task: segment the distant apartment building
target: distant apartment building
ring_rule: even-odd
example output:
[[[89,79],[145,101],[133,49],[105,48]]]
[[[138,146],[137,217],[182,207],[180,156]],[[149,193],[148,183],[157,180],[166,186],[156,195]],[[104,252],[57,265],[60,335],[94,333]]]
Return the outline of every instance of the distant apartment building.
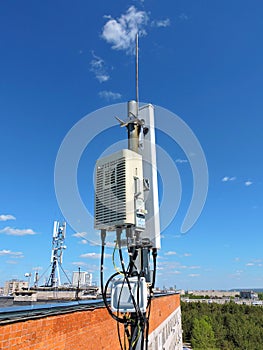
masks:
[[[198,290],[194,291],[188,291],[188,294],[201,297],[201,296],[205,297],[214,298],[223,298],[236,297],[240,295],[240,292],[238,291],[228,291],[210,290]]]
[[[4,287],[3,295],[12,295],[13,293],[28,289],[29,285],[29,283],[28,281],[24,281],[18,280],[12,279],[14,280],[6,281]]]
[[[240,298],[245,299],[256,299],[258,298],[258,294],[253,291],[240,291]]]
[[[75,286],[84,287],[88,287],[92,285],[92,274],[85,271],[74,271],[72,277],[72,285]]]

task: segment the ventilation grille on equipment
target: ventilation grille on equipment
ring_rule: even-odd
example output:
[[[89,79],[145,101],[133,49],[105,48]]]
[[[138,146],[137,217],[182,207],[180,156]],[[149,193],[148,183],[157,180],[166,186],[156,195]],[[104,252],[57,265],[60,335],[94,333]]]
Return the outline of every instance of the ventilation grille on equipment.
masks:
[[[116,223],[121,223],[126,220],[126,182],[125,159],[123,156],[122,158],[118,159],[97,167],[96,186],[95,218],[95,226],[101,226],[101,224],[107,226],[116,225]]]

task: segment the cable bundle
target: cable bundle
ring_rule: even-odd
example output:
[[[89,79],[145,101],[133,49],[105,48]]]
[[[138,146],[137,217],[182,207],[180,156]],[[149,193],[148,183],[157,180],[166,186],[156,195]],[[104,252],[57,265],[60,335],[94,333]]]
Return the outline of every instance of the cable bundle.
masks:
[[[121,230],[117,230],[117,238],[112,258],[114,268],[117,271],[111,275],[104,286],[104,259],[106,240],[106,231],[101,229],[101,256],[100,277],[102,297],[109,314],[117,323],[118,338],[119,340],[121,350],[148,350],[148,344],[149,322],[151,306],[151,302],[156,275],[156,266],[157,250],[152,248],[153,262],[153,280],[149,287],[149,291],[146,312],[141,311],[140,306],[140,278],[143,277],[144,272],[138,270],[135,264],[139,247],[128,248],[129,262],[127,269],[125,266],[121,243]],[[109,286],[117,276],[122,276],[122,283],[121,290],[119,295],[117,312],[115,314],[111,309],[107,295],[107,291]],[[125,285],[127,285],[129,293],[135,312],[125,313],[119,311],[122,291]],[[138,277],[137,290],[136,295],[133,294],[129,277]],[[118,268],[115,263],[115,252],[118,249],[121,268]],[[120,324],[122,324],[124,330],[123,341],[121,338]],[[150,250],[148,247],[148,253]]]

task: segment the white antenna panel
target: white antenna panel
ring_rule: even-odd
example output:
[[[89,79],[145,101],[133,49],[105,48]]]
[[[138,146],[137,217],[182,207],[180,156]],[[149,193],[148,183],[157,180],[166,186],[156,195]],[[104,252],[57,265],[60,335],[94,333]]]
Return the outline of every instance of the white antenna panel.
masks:
[[[62,237],[65,238],[66,236],[66,222],[64,222],[60,228],[62,233]]]
[[[56,238],[58,235],[59,222],[58,221],[54,221],[53,228],[53,238]]]
[[[142,156],[135,152],[127,149],[125,149],[103,158],[96,161],[96,185],[95,208],[95,229],[106,229],[107,231],[111,231],[115,230],[117,226],[127,227],[129,225],[136,225],[136,210],[144,210],[143,193],[136,194],[136,183],[139,181],[143,182]],[[141,208],[138,207],[136,195],[141,197],[143,203]]]
[[[146,227],[141,236],[149,239],[151,243],[154,248],[160,249],[161,245],[160,234],[159,202],[158,193],[157,168],[156,153],[155,126],[154,119],[154,107],[150,104],[144,106],[140,108],[139,113],[140,118],[145,120],[145,125],[149,127],[149,132],[145,136],[144,148],[141,151],[144,162],[143,163],[143,170],[144,178],[149,180],[149,189],[147,192],[147,198],[145,200],[145,207],[147,211],[146,222]]]

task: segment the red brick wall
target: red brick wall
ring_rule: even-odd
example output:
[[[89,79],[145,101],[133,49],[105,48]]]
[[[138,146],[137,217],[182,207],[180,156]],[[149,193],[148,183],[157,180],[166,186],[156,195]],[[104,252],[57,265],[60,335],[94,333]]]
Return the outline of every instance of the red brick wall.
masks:
[[[118,340],[116,323],[108,314],[106,308],[95,308],[97,309],[62,314],[54,316],[44,317],[38,319],[16,322],[0,326],[0,350],[7,350],[77,350],[81,349],[96,350],[116,350],[120,348]],[[153,299],[152,303],[150,325],[150,332],[160,325],[180,304],[180,295],[169,295],[160,297]]]
[[[180,295],[178,294],[174,294],[172,295],[164,296],[153,299],[152,304],[151,311],[150,324],[150,328],[149,333],[150,333],[160,325],[168,316],[180,306]]]

